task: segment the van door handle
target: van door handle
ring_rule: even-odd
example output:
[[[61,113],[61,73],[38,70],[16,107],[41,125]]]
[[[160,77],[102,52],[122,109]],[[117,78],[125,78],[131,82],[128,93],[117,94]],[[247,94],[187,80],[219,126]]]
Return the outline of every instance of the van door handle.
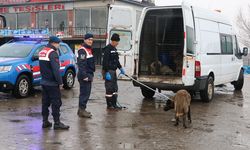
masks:
[[[230,60],[234,61],[235,59],[235,57],[231,57],[233,58]]]

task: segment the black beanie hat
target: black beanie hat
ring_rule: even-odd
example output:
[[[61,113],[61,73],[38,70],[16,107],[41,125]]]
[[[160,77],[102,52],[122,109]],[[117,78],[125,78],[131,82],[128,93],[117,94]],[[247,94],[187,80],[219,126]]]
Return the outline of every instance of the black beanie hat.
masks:
[[[120,40],[119,34],[115,33],[114,33],[111,38],[111,41],[115,41],[119,42]]]
[[[91,38],[93,38],[93,34],[88,33],[86,34],[85,34],[84,38],[85,40]]]

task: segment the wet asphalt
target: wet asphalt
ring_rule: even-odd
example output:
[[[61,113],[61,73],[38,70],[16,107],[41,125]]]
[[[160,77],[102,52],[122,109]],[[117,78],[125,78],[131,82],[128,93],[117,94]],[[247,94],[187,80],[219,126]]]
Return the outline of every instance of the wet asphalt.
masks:
[[[120,111],[110,111],[106,110],[104,82],[100,77],[96,77],[93,85],[91,97],[89,101],[87,110],[93,114],[92,119],[85,119],[77,117],[79,86],[77,82],[72,90],[61,90],[63,104],[61,108],[61,121],[70,125],[70,130],[66,131],[56,131],[52,129],[42,129],[41,104],[41,88],[37,87],[35,93],[28,98],[20,99],[15,99],[9,94],[0,93],[0,149],[5,150],[103,150],[135,149],[146,150],[244,150],[250,150],[250,76],[245,76],[245,83],[242,92],[235,92],[232,85],[229,84],[221,87],[216,87],[214,99],[211,103],[204,103],[200,100],[198,95],[193,98],[191,104],[192,122],[187,129],[184,129],[181,124],[176,128],[171,120],[174,115],[174,110],[163,112],[164,102],[164,98],[157,95],[152,99],[144,99],[139,88],[134,87],[130,81],[119,81],[119,101],[121,105],[128,107],[128,109]],[[173,92],[162,92],[172,96]],[[53,121],[51,115],[49,120]]]

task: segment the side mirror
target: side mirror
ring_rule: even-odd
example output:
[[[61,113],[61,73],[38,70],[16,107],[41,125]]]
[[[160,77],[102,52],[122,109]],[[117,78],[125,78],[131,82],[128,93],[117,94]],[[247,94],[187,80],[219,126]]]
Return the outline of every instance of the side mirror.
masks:
[[[40,60],[39,59],[39,57],[37,56],[32,56],[32,61]]]
[[[242,54],[243,56],[247,56],[248,54],[248,48],[246,47],[243,48],[243,53]]]
[[[5,28],[6,26],[6,20],[4,16],[0,15],[0,23],[2,24],[2,28]],[[1,27],[0,26],[0,28],[1,28]]]

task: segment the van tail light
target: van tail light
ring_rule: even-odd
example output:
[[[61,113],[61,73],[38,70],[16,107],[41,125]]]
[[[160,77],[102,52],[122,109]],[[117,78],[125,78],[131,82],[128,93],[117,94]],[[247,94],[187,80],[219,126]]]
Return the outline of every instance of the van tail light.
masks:
[[[186,32],[184,32],[184,39],[186,39]]]
[[[195,77],[200,77],[201,75],[201,66],[200,61],[195,61]]]

